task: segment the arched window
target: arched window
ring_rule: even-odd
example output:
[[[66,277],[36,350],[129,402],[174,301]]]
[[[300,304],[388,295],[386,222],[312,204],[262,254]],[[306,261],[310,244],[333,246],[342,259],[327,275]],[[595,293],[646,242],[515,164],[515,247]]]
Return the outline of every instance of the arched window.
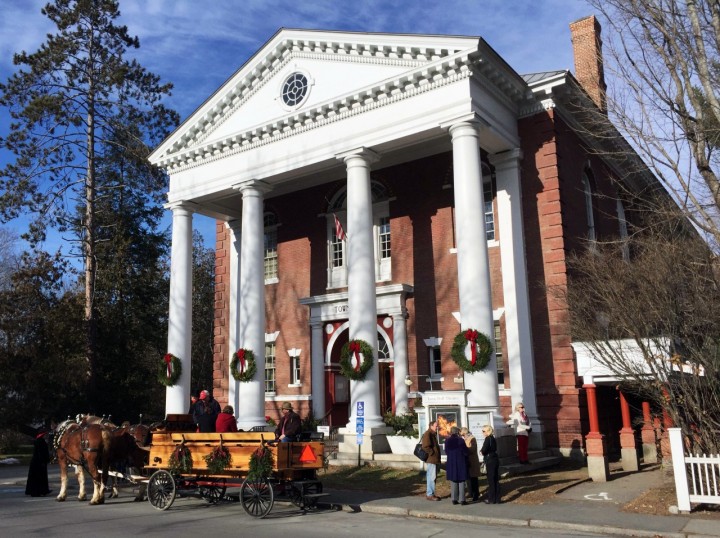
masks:
[[[328,245],[328,288],[347,286],[347,243],[353,239],[349,236],[343,238],[339,237],[335,218],[339,222],[343,232],[347,233],[347,193],[343,187],[330,201],[326,217]],[[373,208],[373,228],[376,281],[387,281],[391,279],[391,222],[389,216],[389,204],[390,198],[387,187],[374,179],[371,183],[371,189]]]

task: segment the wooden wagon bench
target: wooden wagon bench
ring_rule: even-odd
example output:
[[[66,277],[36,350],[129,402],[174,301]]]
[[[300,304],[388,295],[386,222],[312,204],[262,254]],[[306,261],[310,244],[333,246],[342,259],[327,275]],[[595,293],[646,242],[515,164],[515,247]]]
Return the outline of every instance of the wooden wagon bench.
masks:
[[[199,495],[209,502],[216,503],[223,499],[227,487],[240,487],[240,502],[247,513],[254,517],[265,517],[271,510],[276,496],[285,497],[303,510],[315,507],[318,499],[323,496],[321,483],[317,478],[317,469],[324,467],[324,443],[320,441],[306,441],[286,443],[275,443],[273,433],[267,432],[200,433],[167,432],[153,434],[147,468],[152,474],[148,481],[147,493],[150,504],[157,509],[164,510],[170,508],[176,496]],[[207,459],[219,447],[224,448],[230,456],[230,461],[221,471],[209,470]],[[252,472],[252,459],[263,453],[273,461],[262,473]],[[182,456],[182,463],[178,459],[178,453]]]

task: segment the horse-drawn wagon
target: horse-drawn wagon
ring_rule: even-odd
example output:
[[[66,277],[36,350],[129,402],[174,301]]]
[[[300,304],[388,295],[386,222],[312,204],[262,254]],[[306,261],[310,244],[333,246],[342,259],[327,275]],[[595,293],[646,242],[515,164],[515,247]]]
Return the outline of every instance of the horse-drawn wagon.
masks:
[[[324,444],[320,441],[303,441],[277,444],[271,432],[193,433],[168,431],[153,433],[147,469],[151,472],[147,486],[148,500],[153,507],[160,510],[168,510],[177,496],[199,495],[210,503],[220,502],[225,496],[227,488],[239,488],[239,502],[250,516],[264,518],[271,510],[276,498],[285,498],[304,510],[315,507],[319,498],[323,496],[321,483],[317,478],[317,470],[324,466]]]

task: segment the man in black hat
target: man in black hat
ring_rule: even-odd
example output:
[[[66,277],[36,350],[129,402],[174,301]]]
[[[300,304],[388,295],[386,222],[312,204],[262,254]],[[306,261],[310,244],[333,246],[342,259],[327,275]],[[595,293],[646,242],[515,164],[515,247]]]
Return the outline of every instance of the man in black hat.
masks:
[[[295,441],[301,430],[301,423],[299,415],[294,412],[290,402],[283,402],[281,409],[282,416],[275,431],[276,440],[283,442],[290,442]]]

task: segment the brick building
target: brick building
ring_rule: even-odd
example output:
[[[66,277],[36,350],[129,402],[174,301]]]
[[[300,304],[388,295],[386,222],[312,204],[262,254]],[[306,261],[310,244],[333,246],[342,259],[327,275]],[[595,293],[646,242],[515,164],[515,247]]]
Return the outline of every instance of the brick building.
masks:
[[[533,421],[532,443],[570,454],[581,452],[588,429],[586,398],[569,330],[567,311],[547,294],[546,285],[565,285],[567,254],[596,240],[626,235],[626,214],[615,183],[620,177],[582,135],[580,106],[605,108],[599,23],[592,17],[571,24],[577,77],[566,71],[518,75],[482,38],[280,30],[159,147],[150,158],[170,174],[169,205],[173,218],[169,351],[188,362],[190,353],[190,270],[192,213],[217,217],[214,396],[235,406],[241,429],[259,425],[289,400],[303,417],[310,412],[336,426],[354,425],[362,401],[366,436],[380,430],[385,411],[400,413],[415,405],[417,396],[459,395],[463,403],[457,421],[489,420],[501,425],[515,403],[523,400]],[[471,327],[488,336],[497,348],[485,370],[464,373],[450,355],[455,336]],[[341,347],[356,338],[376,349],[373,366],[362,381],[351,381],[340,372]],[[237,348],[252,350],[258,370],[251,381],[238,383],[230,372],[231,357]],[[184,413],[191,383],[185,373],[177,386],[167,389],[167,413]],[[617,397],[611,388],[597,396],[608,404]],[[614,403],[606,419],[613,424],[621,409]]]

